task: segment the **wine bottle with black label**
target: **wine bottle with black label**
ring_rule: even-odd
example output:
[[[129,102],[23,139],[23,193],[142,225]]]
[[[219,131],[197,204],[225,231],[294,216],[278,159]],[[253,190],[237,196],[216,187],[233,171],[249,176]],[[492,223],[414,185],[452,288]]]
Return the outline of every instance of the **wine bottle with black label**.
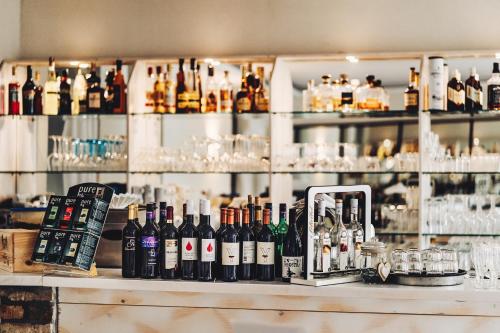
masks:
[[[123,230],[122,237],[122,277],[127,278],[133,278],[138,277],[137,264],[136,262],[138,258],[137,254],[138,248],[140,231],[135,223],[135,205],[129,205],[128,210],[128,220],[126,225]]]
[[[240,255],[239,250],[239,238],[238,233],[234,227],[234,210],[230,209],[227,212],[227,224],[226,229],[222,235],[222,244],[221,248],[222,252],[222,280],[228,282],[234,282],[238,280],[238,268],[240,259],[239,258]]]
[[[141,267],[140,274],[141,278],[148,279],[156,278],[158,275],[158,270],[159,236],[158,230],[154,224],[154,203],[148,203],[146,209],[146,222],[140,234],[140,253]]]
[[[239,275],[239,279],[244,280],[251,280],[255,278],[255,254],[256,248],[255,237],[253,232],[249,224],[249,211],[246,207],[243,211],[243,223],[241,228],[239,232],[240,244],[240,258]]]
[[[302,273],[303,256],[301,239],[298,232],[296,224],[296,212],[295,208],[289,208],[289,227],[287,233],[285,237],[283,246],[282,267],[282,280],[289,283],[291,278],[300,277]]]
[[[160,236],[160,275],[162,279],[174,279],[178,277],[179,265],[178,231],[173,222],[173,206],[167,206],[166,209],[165,224],[161,227]],[[162,214],[162,203],[160,203],[160,217]],[[161,216],[160,221],[161,223]]]
[[[216,276],[216,233],[210,224],[210,201],[206,199],[202,199],[200,202],[200,222],[198,226],[198,276],[198,280],[203,281],[213,281]]]
[[[260,232],[257,237],[257,248],[256,252],[257,262],[256,270],[257,278],[262,281],[273,281],[275,277],[275,238],[272,232],[268,226],[270,222],[270,213],[269,209],[264,209],[264,218],[263,220],[264,226]]]
[[[194,224],[194,206],[193,201],[187,199],[186,206],[186,223],[180,233],[181,257],[181,278],[187,280],[193,280],[197,279],[197,269],[198,253],[197,249],[198,237],[198,232],[196,227]]]

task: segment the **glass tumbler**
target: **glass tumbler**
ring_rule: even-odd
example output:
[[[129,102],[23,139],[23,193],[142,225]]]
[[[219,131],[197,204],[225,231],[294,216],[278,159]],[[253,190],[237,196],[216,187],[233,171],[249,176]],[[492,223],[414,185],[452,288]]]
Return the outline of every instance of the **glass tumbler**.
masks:
[[[443,273],[446,274],[451,274],[458,273],[458,260],[457,253],[455,250],[451,249],[443,249],[441,250],[442,258],[442,265]]]
[[[407,251],[408,263],[408,273],[411,274],[416,274],[420,275],[422,272],[422,261],[421,254],[419,250],[415,248],[411,248]]]
[[[408,274],[408,258],[407,253],[405,250],[401,249],[396,249],[392,251],[392,256],[391,254],[392,259],[393,269],[394,273],[399,274]]]

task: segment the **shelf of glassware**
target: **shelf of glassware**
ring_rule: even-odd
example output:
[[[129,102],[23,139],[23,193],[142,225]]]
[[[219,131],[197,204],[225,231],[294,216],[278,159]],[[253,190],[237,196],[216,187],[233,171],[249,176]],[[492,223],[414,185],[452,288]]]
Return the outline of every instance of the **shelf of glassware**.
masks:
[[[107,170],[100,169],[96,170],[59,170],[61,171],[53,170],[46,170],[24,171],[20,170],[8,171],[3,171],[5,170],[0,171],[0,174],[124,174],[128,172],[127,170]]]

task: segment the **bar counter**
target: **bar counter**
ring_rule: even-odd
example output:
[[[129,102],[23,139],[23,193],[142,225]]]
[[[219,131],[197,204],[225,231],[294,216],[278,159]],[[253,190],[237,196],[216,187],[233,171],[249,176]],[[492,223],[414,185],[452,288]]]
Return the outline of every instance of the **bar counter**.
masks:
[[[260,332],[338,332],[346,330],[353,332],[367,332],[383,328],[389,331],[410,332],[439,331],[448,332],[498,332],[500,327],[500,290],[476,290],[468,279],[464,285],[449,287],[415,287],[391,285],[368,285],[361,282],[330,286],[316,287],[293,285],[280,282],[268,283],[254,281],[237,283],[122,279],[118,269],[98,269],[99,277],[69,277],[50,274],[24,274],[0,273],[0,286],[37,286],[54,288],[59,313],[57,322],[60,332],[76,332],[101,331],[104,326],[115,332]]]

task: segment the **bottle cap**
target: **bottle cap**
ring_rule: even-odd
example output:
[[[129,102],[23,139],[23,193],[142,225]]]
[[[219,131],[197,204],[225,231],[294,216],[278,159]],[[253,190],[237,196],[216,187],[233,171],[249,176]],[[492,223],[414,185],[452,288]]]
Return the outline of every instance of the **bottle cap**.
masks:
[[[358,206],[358,199],[354,198],[353,197],[350,201],[351,210],[357,210]]]
[[[269,209],[271,212],[272,210],[273,205],[272,202],[267,202],[266,204],[265,202],[264,208]]]
[[[187,200],[186,203],[186,215],[194,215],[194,204],[192,200]]]
[[[155,203],[148,203],[146,206],[146,210],[149,211],[154,211],[155,209]]]
[[[227,209],[225,208],[221,208],[221,217],[220,224],[222,225],[227,223]]]
[[[173,206],[169,206],[165,209],[167,209],[167,216],[166,214],[167,221],[170,220],[170,221],[173,220],[174,216],[173,211],[174,213],[174,208]]]
[[[196,68],[196,58],[192,57],[194,58],[190,58],[190,69],[193,70]]]
[[[324,200],[319,200],[318,205],[318,215],[323,216],[325,216],[326,210],[326,204]]]
[[[470,75],[471,77],[475,77],[477,74],[477,72],[476,67],[472,67],[471,70]]]
[[[285,212],[286,212],[287,208],[287,207],[286,203],[280,203],[279,207],[279,211],[280,213]]]
[[[289,209],[289,223],[290,225],[296,222],[296,211],[295,207],[293,207]]]
[[[131,220],[135,219],[135,206],[136,205],[132,204],[128,206],[128,219]]]
[[[159,206],[160,210],[168,208],[167,207],[167,203],[162,201],[163,202],[160,202]]]
[[[156,66],[156,72],[157,74],[161,74],[162,72],[162,67],[160,66]]]
[[[116,62],[116,66],[117,70],[121,70],[122,66],[123,63],[121,59],[117,59]]]
[[[187,206],[185,202],[183,205],[183,217],[187,216],[186,215],[186,206]]]
[[[248,204],[252,204],[253,202],[253,197],[250,193],[248,196],[247,202],[248,201],[247,205]]]
[[[234,214],[234,222],[236,223],[240,223],[241,219],[239,218],[241,218],[240,214],[240,209],[238,208],[233,208]]]
[[[210,215],[210,200],[206,199],[200,199],[200,215]]]
[[[214,69],[213,65],[209,65],[208,68],[208,76],[213,77],[214,75]]]
[[[263,224],[266,225],[270,224],[270,217],[271,213],[269,209],[264,209],[264,215]]]
[[[249,210],[248,208],[244,208],[243,211],[243,224],[249,224]]]
[[[458,82],[459,81],[461,80],[461,75],[459,71],[457,70],[459,69],[455,69],[454,72],[454,76]]]
[[[336,199],[335,202],[335,206],[336,210],[342,210],[343,206],[343,201],[340,199]]]
[[[148,71],[148,76],[152,76],[153,72],[153,68],[151,67],[152,66],[148,67],[147,73]]]
[[[234,225],[234,211],[231,209],[227,209],[227,224],[230,225]]]

